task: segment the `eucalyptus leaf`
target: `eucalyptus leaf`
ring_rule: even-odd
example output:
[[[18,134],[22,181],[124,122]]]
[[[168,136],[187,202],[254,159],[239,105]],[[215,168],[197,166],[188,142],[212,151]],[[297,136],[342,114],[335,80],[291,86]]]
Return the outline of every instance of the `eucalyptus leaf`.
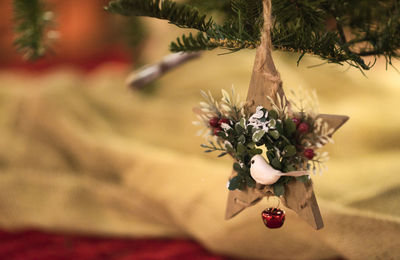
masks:
[[[279,197],[284,195],[285,193],[285,188],[283,184],[281,183],[276,183],[273,185],[273,189],[275,196],[278,196]]]
[[[265,131],[263,130],[258,130],[253,134],[252,138],[253,142],[257,143],[258,142],[260,141],[265,134]]]
[[[251,176],[246,176],[246,183],[248,187],[255,187],[256,182],[255,181]]]
[[[235,124],[235,132],[236,130],[237,134],[241,134],[244,133],[244,129],[245,131],[244,126],[243,128],[239,122]]]
[[[260,149],[256,148],[258,149],[253,149],[249,150],[249,156],[252,157],[255,155],[260,154],[262,154],[262,149]]]
[[[268,113],[268,118],[271,119],[278,119],[278,115],[277,111],[273,110],[270,110]]]
[[[235,162],[233,165],[233,169],[238,173],[242,173],[243,171],[239,163]]]
[[[241,182],[241,178],[238,176],[236,176],[232,178],[229,182],[229,184],[228,189],[231,190],[235,190],[240,188]]]
[[[238,175],[234,177],[229,181],[229,184],[228,189],[231,190],[235,190],[237,189],[242,190],[246,189],[247,184],[246,179],[244,176]]]
[[[239,122],[240,126],[244,129],[246,129],[246,119],[245,118],[241,118]]]
[[[277,130],[271,130],[273,131],[269,131],[268,134],[270,136],[274,139],[276,140],[279,139],[280,134],[279,133]]]
[[[282,135],[284,132],[281,120],[277,120],[275,129]]]
[[[271,128],[275,128],[276,126],[276,120],[275,119],[271,119],[269,123],[269,127]]]
[[[219,131],[217,134],[217,136],[222,138],[225,139],[228,135],[223,131]]]
[[[272,162],[272,161],[275,157],[275,153],[271,150],[270,150],[266,152],[267,157],[270,163]]]
[[[284,169],[284,172],[287,172],[296,171],[296,168],[294,164],[288,164],[290,165],[286,165]]]
[[[284,153],[283,156],[286,157],[291,157],[295,155],[297,151],[296,150],[295,146],[293,145],[287,145],[286,147],[285,145],[284,151],[283,149]]]
[[[279,159],[275,157],[276,158],[273,158],[271,162],[270,161],[272,167],[275,169],[280,170],[282,166],[280,161]]]
[[[286,118],[284,125],[285,131],[288,137],[289,137],[295,133],[296,131],[296,125],[293,121],[292,119],[288,118],[287,120]]]
[[[244,144],[246,141],[246,139],[244,135],[242,135],[238,138],[238,142]]]
[[[297,180],[301,182],[306,183],[309,181],[309,176],[308,175],[304,175],[302,176],[296,177],[296,181]]]
[[[224,143],[226,150],[230,152],[233,151],[233,147],[231,143],[229,141],[225,141]]]
[[[241,143],[238,143],[237,145],[237,149],[236,149],[239,154],[243,154],[243,153],[247,152],[247,150],[245,146]]]

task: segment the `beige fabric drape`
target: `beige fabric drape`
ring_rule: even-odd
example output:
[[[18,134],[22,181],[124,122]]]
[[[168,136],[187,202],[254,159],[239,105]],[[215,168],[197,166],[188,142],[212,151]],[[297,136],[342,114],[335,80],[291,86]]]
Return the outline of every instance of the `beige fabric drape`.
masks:
[[[340,256],[350,259],[400,259],[400,147],[398,107],[400,78],[395,72],[378,69],[366,79],[357,71],[341,72],[338,67],[327,66],[315,69],[294,68],[293,61],[277,55],[276,60],[285,85],[295,88],[300,84],[306,87],[316,87],[320,95],[321,113],[348,114],[352,120],[335,135],[336,144],[328,146],[332,159],[327,164],[329,168],[323,175],[314,175],[315,190],[325,224],[324,230],[315,231],[288,209],[284,228],[276,230],[268,230],[263,226],[260,215],[264,208],[277,203],[265,200],[229,221],[223,220],[227,193],[226,182],[231,170],[231,160],[203,154],[199,145],[202,140],[195,136],[196,128],[189,123],[195,119],[190,109],[200,100],[199,89],[210,89],[217,95],[220,88],[228,89],[233,82],[244,99],[254,53],[243,52],[239,54],[218,57],[213,53],[208,54],[201,60],[168,75],[161,81],[161,87],[152,97],[130,92],[122,86],[125,73],[111,68],[106,68],[88,76],[66,71],[55,72],[45,76],[28,78],[23,74],[0,74],[0,103],[0,227],[10,229],[32,227],[107,235],[139,237],[188,237],[196,240],[212,251],[245,258],[288,259],[323,259]],[[192,74],[202,70],[202,75]],[[316,60],[304,61],[313,64]]]

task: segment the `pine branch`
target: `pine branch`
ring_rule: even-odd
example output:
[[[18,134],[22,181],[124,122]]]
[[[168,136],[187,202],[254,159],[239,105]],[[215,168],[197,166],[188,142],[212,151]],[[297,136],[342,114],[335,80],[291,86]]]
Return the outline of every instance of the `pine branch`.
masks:
[[[316,55],[330,63],[347,64],[365,70],[369,69],[375,64],[366,64],[362,58],[366,56],[384,57],[389,65],[393,58],[400,58],[400,21],[399,0],[362,0],[358,1],[344,0],[333,1],[327,0],[272,0],[272,9],[273,25],[271,29],[273,48],[281,50],[300,53],[298,63],[307,54]],[[167,20],[180,27],[197,29],[201,32],[196,35],[181,36],[177,41],[171,44],[171,51],[187,51],[210,50],[218,47],[236,51],[246,48],[255,48],[260,44],[261,26],[262,22],[261,11],[261,0],[231,0],[231,10],[227,11],[227,0],[221,2],[218,10],[225,10],[225,20],[222,25],[214,23],[210,17],[207,23],[204,16],[200,16],[192,7],[174,4],[171,0],[118,0],[111,3],[115,5],[116,12],[127,15],[143,15]],[[327,24],[331,20],[335,21],[334,28],[328,29]],[[197,0],[188,0],[193,3],[197,3]],[[210,1],[205,0],[204,6]]]
[[[183,35],[179,38],[177,38],[176,42],[172,42],[170,45],[170,50],[173,52],[189,52],[205,50],[211,50],[216,48],[220,46],[219,45],[213,42],[201,32],[200,32],[194,36],[191,32],[188,36],[184,35]]]
[[[170,0],[160,1],[162,0],[114,0],[109,3],[108,7],[104,8],[109,12],[116,13],[127,16],[146,16],[166,20],[170,23],[182,28],[190,28],[205,32],[213,25],[213,20],[210,18],[206,19],[206,15],[201,15],[197,9],[184,4],[178,4]]]
[[[219,33],[211,32],[205,34],[203,33],[198,33],[195,37],[191,33],[188,35],[183,35],[179,38],[177,38],[176,42],[172,42],[169,49],[173,52],[187,52],[205,50],[211,50],[216,48],[220,48],[225,49],[232,51],[236,51],[247,48],[248,49],[253,49],[257,47],[260,41],[254,41],[244,40],[234,35],[230,35],[219,30]]]
[[[14,9],[15,31],[17,35],[14,44],[19,52],[23,53],[24,57],[27,59],[34,60],[39,58],[43,56],[45,52],[46,48],[43,37],[46,26],[49,22],[49,17],[46,16],[43,10],[43,4],[38,0],[14,0]]]

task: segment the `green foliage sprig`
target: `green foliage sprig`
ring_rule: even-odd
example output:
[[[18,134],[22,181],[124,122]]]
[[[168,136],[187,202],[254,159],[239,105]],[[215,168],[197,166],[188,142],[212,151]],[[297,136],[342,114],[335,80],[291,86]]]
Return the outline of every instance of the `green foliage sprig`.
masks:
[[[51,21],[50,15],[44,11],[43,4],[40,0],[14,0],[13,4],[15,25],[15,31],[17,35],[14,44],[19,52],[23,53],[23,54],[26,59],[33,60],[40,58],[45,54],[46,47],[44,34],[46,27]]]
[[[190,28],[205,32],[213,25],[213,20],[210,18],[206,19],[206,15],[200,15],[197,9],[188,5],[182,4],[178,4],[170,0],[149,0],[145,1],[141,0],[119,0],[115,1],[111,1],[105,9],[110,12],[117,13],[127,16],[146,16],[166,20],[170,23],[182,28]]]
[[[207,153],[217,151],[221,157],[227,154],[231,155],[235,161],[233,168],[237,174],[230,180],[228,189],[233,190],[238,189],[242,190],[248,187],[254,187],[256,183],[250,174],[251,161],[253,156],[264,153],[270,165],[275,169],[285,173],[293,171],[306,170],[316,171],[321,169],[327,158],[327,153],[313,152],[318,148],[331,141],[330,136],[333,130],[327,124],[316,118],[317,113],[307,113],[303,100],[299,104],[294,101],[294,107],[300,108],[295,112],[289,115],[287,98],[278,98],[276,103],[270,98],[273,108],[269,110],[259,106],[254,114],[250,114],[244,103],[239,101],[239,98],[232,89],[232,96],[223,89],[222,93],[223,97],[220,101],[215,100],[210,93],[202,92],[205,102],[201,102],[197,112],[199,120],[196,124],[205,126],[208,131],[208,144],[201,144]],[[284,195],[285,189],[285,184],[294,179],[305,182],[309,181],[308,176],[294,177],[285,175],[280,177],[278,181],[272,185],[275,196]],[[301,123],[306,129],[301,131]]]
[[[338,1],[320,0],[316,1],[310,0],[272,0],[272,8],[273,24],[271,34],[274,49],[299,53],[298,63],[307,54],[317,55],[328,63],[347,64],[365,70],[371,69],[375,62],[365,63],[362,57],[371,56],[375,57],[384,56],[388,64],[392,64],[392,59],[400,57],[400,19],[399,0],[385,0],[378,1],[366,0],[357,1],[343,0]],[[218,10],[224,14],[224,22],[220,24],[215,23],[213,19],[200,15],[196,8],[186,5],[178,4],[174,5],[170,0],[115,0],[110,3],[109,10],[126,15],[142,15],[164,19],[181,27],[197,29],[201,32],[197,35],[181,36],[177,41],[171,44],[171,51],[187,51],[210,50],[218,47],[236,51],[247,48],[256,48],[260,43],[260,37],[262,29],[262,0],[225,0],[213,7],[210,0],[204,0],[201,4],[194,0],[188,0],[191,4],[204,7],[208,11]],[[187,10],[184,16],[179,15],[179,10]],[[172,16],[174,12],[178,15]]]

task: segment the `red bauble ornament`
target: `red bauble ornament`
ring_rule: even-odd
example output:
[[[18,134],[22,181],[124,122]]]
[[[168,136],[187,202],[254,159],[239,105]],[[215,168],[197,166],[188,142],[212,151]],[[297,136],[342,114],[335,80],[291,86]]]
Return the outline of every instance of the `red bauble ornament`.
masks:
[[[295,124],[297,128],[298,126],[301,122],[301,120],[297,118],[292,118],[292,120]]]
[[[230,123],[229,119],[225,118],[221,118],[218,122],[219,126],[220,125],[223,123],[229,124]]]
[[[265,209],[262,213],[262,218],[265,225],[269,228],[279,228],[284,224],[285,218],[285,212],[282,210],[278,208],[267,208],[269,209]]]
[[[213,134],[216,135],[221,131],[222,131],[222,128],[218,127],[217,127],[213,129]]]
[[[311,160],[315,155],[314,151],[315,150],[311,149],[307,148],[309,149],[305,149],[303,154],[304,154],[305,157]]]
[[[217,117],[213,117],[215,118],[211,118],[209,121],[210,126],[214,127],[218,127],[219,125],[219,120],[221,120]]]
[[[307,123],[303,122],[299,124],[297,128],[298,132],[302,134],[304,134],[308,132],[309,130],[309,125]]]

